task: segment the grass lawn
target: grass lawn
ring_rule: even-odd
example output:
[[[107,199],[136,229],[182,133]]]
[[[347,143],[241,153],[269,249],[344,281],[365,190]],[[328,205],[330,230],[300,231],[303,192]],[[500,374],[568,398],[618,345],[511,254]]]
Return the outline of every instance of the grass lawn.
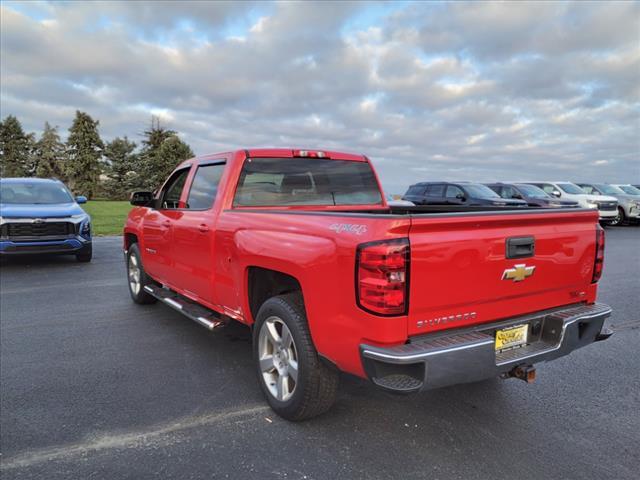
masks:
[[[128,213],[132,207],[128,201],[110,201],[92,200],[81,206],[92,218],[93,235],[117,235],[122,234],[124,223]]]

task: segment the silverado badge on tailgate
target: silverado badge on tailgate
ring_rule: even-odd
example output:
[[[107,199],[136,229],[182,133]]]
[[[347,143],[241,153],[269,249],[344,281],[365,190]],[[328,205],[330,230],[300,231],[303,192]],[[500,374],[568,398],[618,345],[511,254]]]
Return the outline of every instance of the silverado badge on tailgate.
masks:
[[[513,268],[505,269],[503,273],[502,280],[512,280],[515,282],[520,282],[524,280],[528,277],[533,275],[536,266],[526,266],[526,264],[516,264]]]

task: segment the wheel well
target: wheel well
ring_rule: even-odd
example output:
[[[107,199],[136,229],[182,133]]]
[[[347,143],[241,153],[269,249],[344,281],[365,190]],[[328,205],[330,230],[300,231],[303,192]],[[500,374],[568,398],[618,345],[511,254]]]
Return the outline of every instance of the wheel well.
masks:
[[[124,237],[125,245],[126,249],[128,250],[132,244],[137,243],[138,239],[136,235],[131,233],[125,233]]]
[[[271,297],[288,293],[297,292],[302,293],[302,289],[296,278],[284,273],[259,267],[250,267],[248,273],[248,295],[251,314],[255,322],[258,311],[262,304]]]

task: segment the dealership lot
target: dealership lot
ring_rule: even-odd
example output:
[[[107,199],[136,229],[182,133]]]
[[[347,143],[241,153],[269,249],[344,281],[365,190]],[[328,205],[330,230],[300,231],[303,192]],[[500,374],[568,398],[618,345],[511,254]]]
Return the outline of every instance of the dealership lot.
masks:
[[[162,304],[143,308],[129,301],[119,237],[96,238],[92,264],[78,264],[73,257],[13,259],[0,266],[1,404],[1,478],[146,478],[155,474],[163,478],[500,478],[636,478],[637,446],[640,442],[640,348],[639,259],[637,249],[640,227],[607,228],[606,270],[600,286],[600,300],[614,307],[612,323],[617,332],[613,337],[538,368],[538,380],[531,386],[522,382],[494,380],[401,397],[379,391],[365,381],[343,376],[338,402],[327,415],[297,425],[278,418],[267,408],[254,375],[248,332],[238,325],[212,334]]]

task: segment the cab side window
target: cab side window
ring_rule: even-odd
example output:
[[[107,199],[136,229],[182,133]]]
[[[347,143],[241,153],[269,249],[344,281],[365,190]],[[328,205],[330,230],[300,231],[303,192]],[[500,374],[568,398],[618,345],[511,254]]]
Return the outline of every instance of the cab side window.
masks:
[[[514,189],[512,187],[508,186],[504,186],[501,191],[500,196],[505,199],[509,199],[516,198],[516,193]]]
[[[498,186],[491,186],[490,188],[501,197],[503,198],[507,198],[504,196],[509,192],[506,192],[506,188],[508,187]]]
[[[161,209],[176,209],[180,208],[179,201],[189,173],[190,168],[186,168],[176,172],[171,176],[162,192],[161,201]]]
[[[409,188],[409,189],[406,194],[407,195],[419,196],[424,194],[425,188],[424,186],[420,185],[414,185]]]
[[[189,192],[187,203],[187,209],[204,210],[211,208],[216,197],[218,187],[225,165],[224,163],[218,163],[199,166],[194,177],[191,188]]]
[[[452,185],[448,185],[446,191],[446,197],[449,199],[454,199],[458,198],[458,194],[459,195],[464,198],[464,192],[459,187]]]
[[[547,193],[551,195],[553,194],[553,193],[556,189],[553,185],[547,184],[536,185],[541,188]]]
[[[429,197],[443,197],[444,195],[444,190],[445,186],[443,185],[429,185],[427,188],[426,195]]]

